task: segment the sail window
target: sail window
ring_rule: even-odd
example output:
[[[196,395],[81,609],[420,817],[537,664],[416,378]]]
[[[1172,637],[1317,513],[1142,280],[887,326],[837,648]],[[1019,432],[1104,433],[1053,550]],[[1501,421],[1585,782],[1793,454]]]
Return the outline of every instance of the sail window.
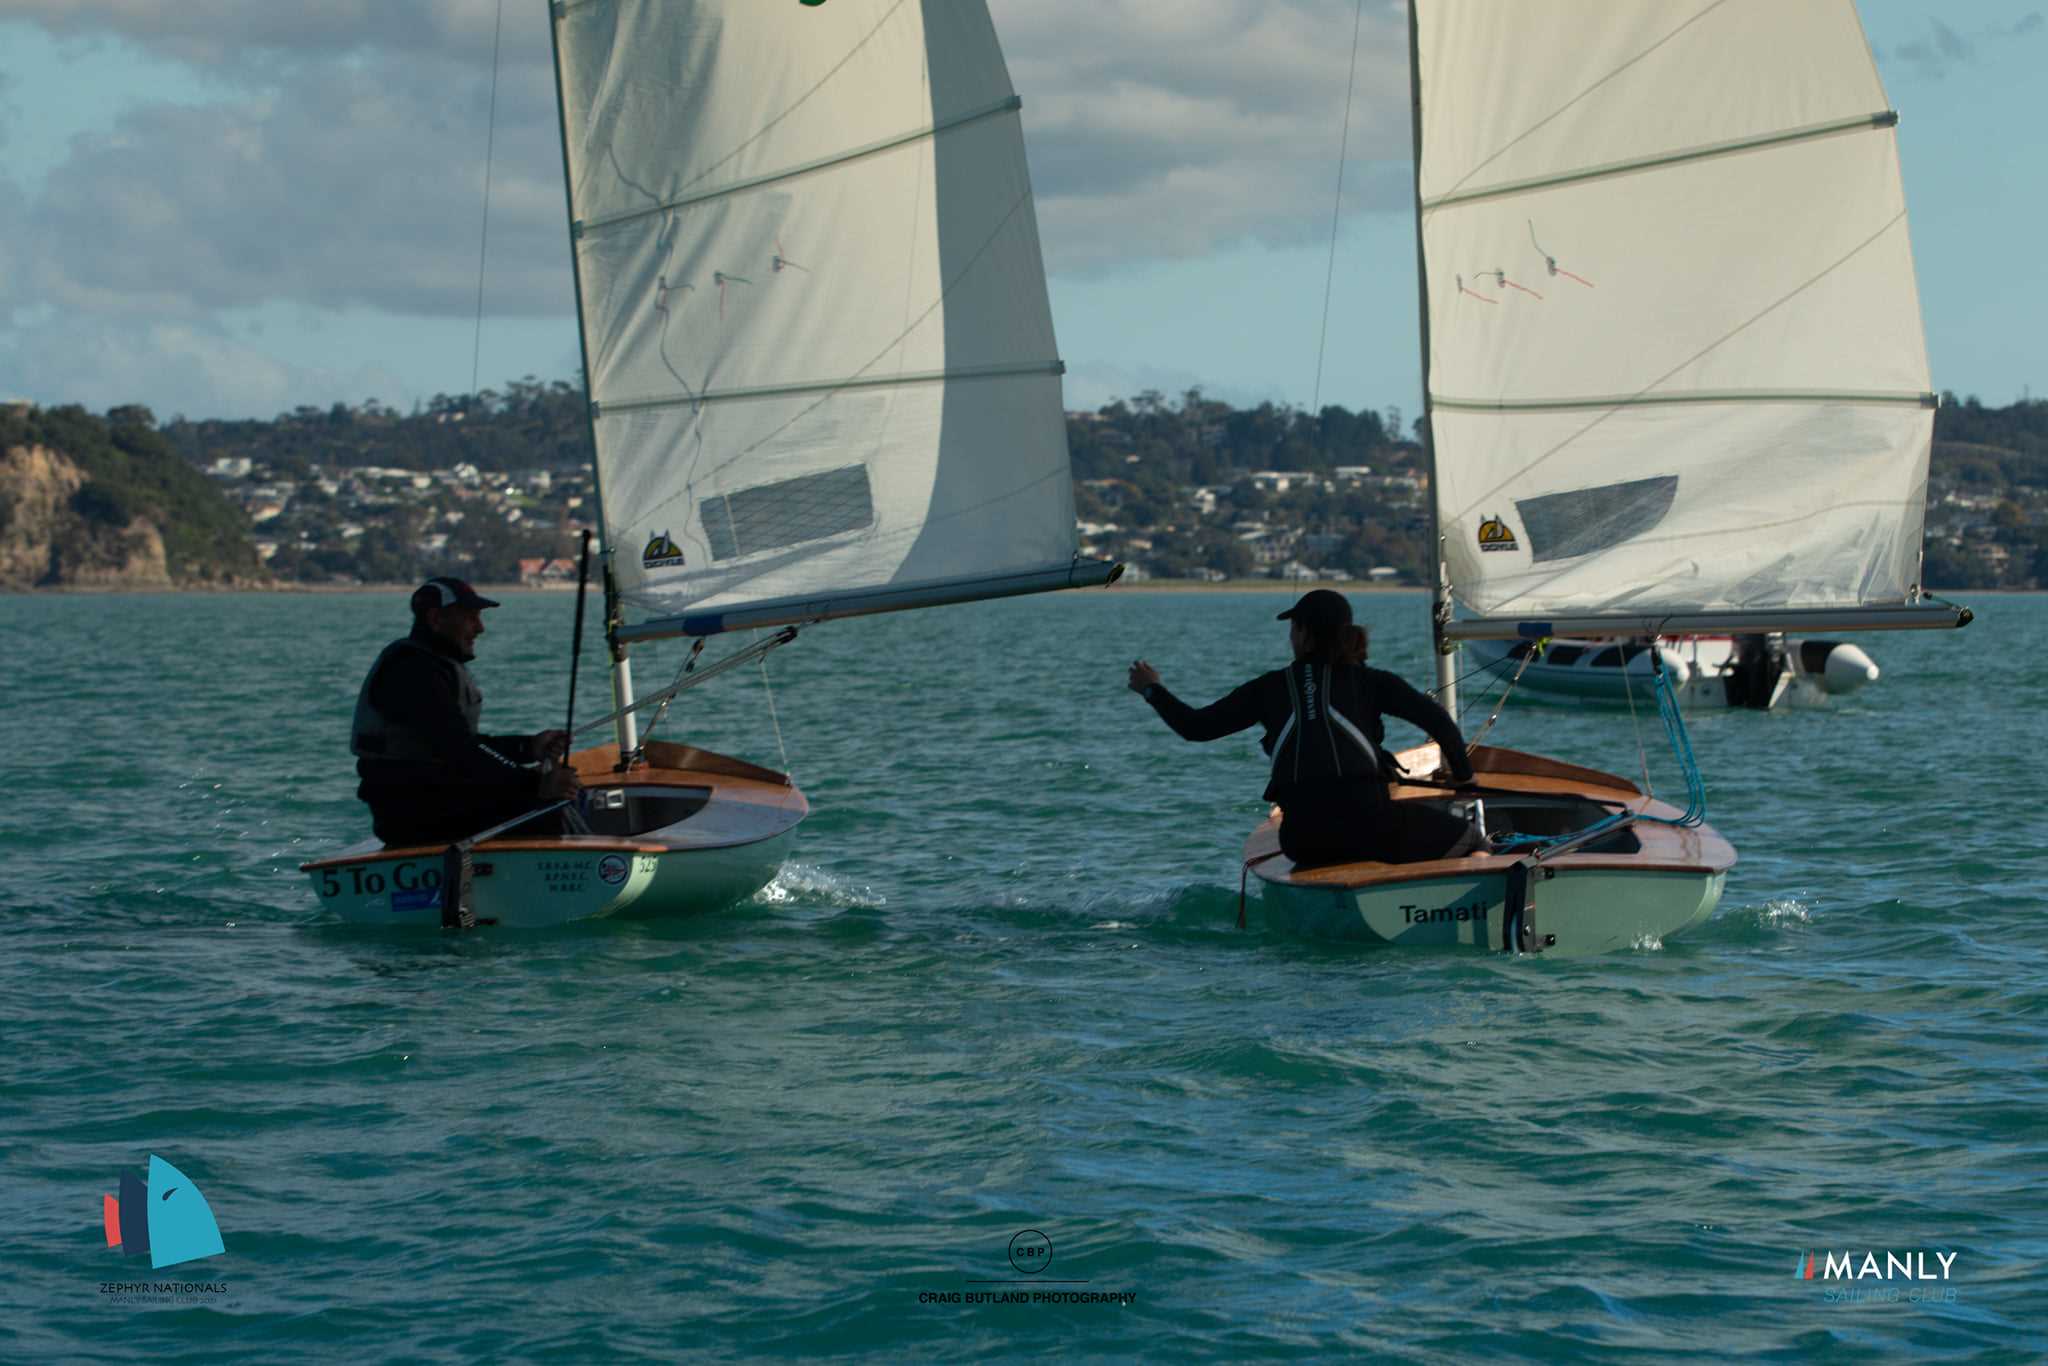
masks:
[[[1517,500],[1516,505],[1528,537],[1532,563],[1587,555],[1619,544],[1651,529],[1669,513],[1677,487],[1678,477],[1666,475]]]
[[[867,467],[857,464],[737,491],[705,500],[701,507],[701,522],[714,560],[725,560],[871,527],[876,517]]]

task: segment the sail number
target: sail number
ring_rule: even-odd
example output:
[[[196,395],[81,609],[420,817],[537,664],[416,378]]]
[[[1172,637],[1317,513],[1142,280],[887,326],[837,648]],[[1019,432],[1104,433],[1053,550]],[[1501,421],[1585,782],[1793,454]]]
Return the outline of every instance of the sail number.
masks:
[[[318,893],[325,899],[340,895],[345,888],[341,874],[347,877],[347,890],[354,895],[379,895],[389,887],[402,891],[439,888],[442,880],[442,870],[432,862],[423,867],[408,860],[393,869],[388,880],[382,872],[357,866],[339,870],[323,868],[319,875]]]

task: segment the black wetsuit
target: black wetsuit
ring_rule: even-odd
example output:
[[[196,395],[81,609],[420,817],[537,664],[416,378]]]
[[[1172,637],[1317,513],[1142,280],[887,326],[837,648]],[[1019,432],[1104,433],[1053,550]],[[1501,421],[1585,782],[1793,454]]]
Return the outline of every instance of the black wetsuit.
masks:
[[[1403,862],[1454,856],[1478,847],[1479,839],[1467,823],[1436,807],[1389,800],[1387,780],[1398,775],[1384,749],[1384,715],[1406,720],[1436,739],[1457,781],[1471,780],[1463,739],[1453,719],[1437,703],[1394,674],[1369,667],[1300,660],[1252,679],[1208,707],[1193,709],[1159,684],[1145,690],[1147,699],[1175,733],[1191,741],[1209,741],[1262,725],[1262,747],[1275,761],[1264,797],[1282,808],[1280,839],[1283,852],[1298,865],[1358,861]]]
[[[359,695],[351,743],[361,781],[357,796],[370,806],[375,834],[389,845],[459,840],[542,804],[539,771],[525,766],[543,757],[533,753],[529,737],[478,735],[482,693],[448,643],[417,622],[409,636],[386,647],[373,666]],[[553,835],[564,828],[557,814],[518,828],[521,835]]]

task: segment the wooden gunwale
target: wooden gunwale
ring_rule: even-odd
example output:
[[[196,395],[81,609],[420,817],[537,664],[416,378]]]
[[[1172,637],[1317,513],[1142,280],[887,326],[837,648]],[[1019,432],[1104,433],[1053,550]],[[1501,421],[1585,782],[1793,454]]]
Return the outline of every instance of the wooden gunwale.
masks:
[[[1500,873],[1515,857],[1508,853],[1480,854],[1459,858],[1395,864],[1365,861],[1299,870],[1279,851],[1277,814],[1256,828],[1244,843],[1243,859],[1266,882],[1316,888],[1359,888]],[[1622,777],[1517,752],[1480,747],[1471,758],[1485,792],[1581,798],[1666,819],[1680,816],[1678,808],[1644,794]],[[1734,847],[1708,825],[1689,828],[1642,822],[1630,827],[1643,847],[1633,854],[1573,852],[1545,861],[1544,867],[1556,870],[1610,870],[1707,875],[1724,872],[1737,861]],[[1447,794],[1442,788],[1398,783],[1389,788],[1392,800],[1443,800]],[[1408,772],[1427,771],[1438,758],[1433,744],[1398,756]]]
[[[754,808],[777,819],[763,821],[758,833],[711,843],[673,843],[640,836],[579,835],[553,839],[494,839],[475,846],[475,853],[552,852],[580,854],[646,854],[697,853],[743,847],[782,835],[809,813],[808,800],[784,775],[709,751],[652,741],[647,748],[650,761],[627,772],[615,771],[619,752],[615,744],[574,752],[570,762],[587,789],[633,786],[709,788],[708,804]],[[298,865],[303,872],[405,859],[440,858],[450,846],[445,842],[381,847],[367,852],[337,854]],[[651,762],[664,759],[698,764],[694,767],[670,767]]]

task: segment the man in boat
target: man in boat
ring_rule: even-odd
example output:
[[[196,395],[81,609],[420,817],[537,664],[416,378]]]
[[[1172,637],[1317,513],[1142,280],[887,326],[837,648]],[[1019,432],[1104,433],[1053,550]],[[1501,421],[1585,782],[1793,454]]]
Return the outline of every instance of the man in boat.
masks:
[[[572,768],[550,762],[565,748],[566,734],[556,729],[529,736],[489,736],[478,734],[483,695],[466,668],[484,628],[482,612],[499,605],[452,576],[430,579],[412,594],[412,632],[383,649],[360,688],[350,741],[361,781],[357,794],[371,809],[374,833],[388,845],[447,842],[462,839],[556,799],[575,796],[581,786]],[[565,812],[557,811],[521,825],[507,835],[549,837],[566,831]]]
[[[1402,775],[1384,749],[1384,715],[1406,720],[1437,740],[1449,778],[1462,785],[1474,780],[1457,722],[1439,705],[1395,674],[1365,666],[1366,633],[1353,623],[1349,601],[1334,591],[1319,588],[1305,594],[1277,619],[1289,621],[1293,663],[1250,680],[1210,706],[1195,709],[1168,692],[1155,668],[1141,658],[1130,665],[1128,682],[1183,739],[1206,742],[1262,724],[1262,746],[1272,758],[1271,776],[1263,796],[1281,808],[1281,850],[1298,865],[1364,861],[1400,862],[1457,857],[1487,848],[1485,837],[1464,821],[1429,803],[1390,800],[1388,781]]]

